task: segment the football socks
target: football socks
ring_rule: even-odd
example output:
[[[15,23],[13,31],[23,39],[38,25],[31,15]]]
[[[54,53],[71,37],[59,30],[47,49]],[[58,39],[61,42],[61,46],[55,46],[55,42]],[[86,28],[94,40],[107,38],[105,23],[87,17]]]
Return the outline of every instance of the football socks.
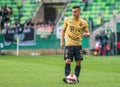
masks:
[[[65,76],[67,77],[70,73],[70,64],[66,64],[65,67]]]
[[[75,69],[75,74],[77,77],[78,79],[80,72],[81,68],[81,64],[80,66],[76,66]]]

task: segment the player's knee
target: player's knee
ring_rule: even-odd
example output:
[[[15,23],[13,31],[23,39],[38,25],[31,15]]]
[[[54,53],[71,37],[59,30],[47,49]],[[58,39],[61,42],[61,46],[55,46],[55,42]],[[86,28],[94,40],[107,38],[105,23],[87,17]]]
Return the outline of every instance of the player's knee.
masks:
[[[67,64],[71,64],[71,60],[70,59],[66,59],[66,62]]]
[[[80,61],[76,61],[76,66],[80,66],[81,64],[81,62]]]

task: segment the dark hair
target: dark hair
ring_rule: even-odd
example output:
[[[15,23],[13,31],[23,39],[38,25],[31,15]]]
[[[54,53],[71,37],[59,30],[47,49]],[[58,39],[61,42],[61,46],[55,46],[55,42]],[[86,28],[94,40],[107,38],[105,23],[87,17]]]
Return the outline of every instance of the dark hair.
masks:
[[[81,9],[80,6],[73,6],[72,9],[76,9],[75,8]]]

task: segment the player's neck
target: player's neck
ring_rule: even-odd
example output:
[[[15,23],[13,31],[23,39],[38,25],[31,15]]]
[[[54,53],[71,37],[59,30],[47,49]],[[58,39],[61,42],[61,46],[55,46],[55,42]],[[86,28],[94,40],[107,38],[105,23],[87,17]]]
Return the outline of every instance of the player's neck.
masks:
[[[79,21],[80,17],[75,17],[73,18],[75,21]]]

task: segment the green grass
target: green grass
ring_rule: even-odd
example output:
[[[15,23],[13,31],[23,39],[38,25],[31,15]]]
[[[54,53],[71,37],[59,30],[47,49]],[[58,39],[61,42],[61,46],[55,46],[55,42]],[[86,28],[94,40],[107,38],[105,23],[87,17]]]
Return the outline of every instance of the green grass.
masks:
[[[99,57],[87,55],[84,56],[84,61],[82,61],[82,68],[81,73],[79,78],[80,82],[81,83],[75,84],[66,84],[62,82],[62,78],[64,77],[64,65],[65,63],[62,55],[56,55],[38,56],[8,56],[4,55],[6,56],[0,56],[0,87],[120,87],[120,56],[111,56],[107,57],[103,56],[104,57]],[[75,64],[73,61],[72,66],[72,72],[73,74]]]

